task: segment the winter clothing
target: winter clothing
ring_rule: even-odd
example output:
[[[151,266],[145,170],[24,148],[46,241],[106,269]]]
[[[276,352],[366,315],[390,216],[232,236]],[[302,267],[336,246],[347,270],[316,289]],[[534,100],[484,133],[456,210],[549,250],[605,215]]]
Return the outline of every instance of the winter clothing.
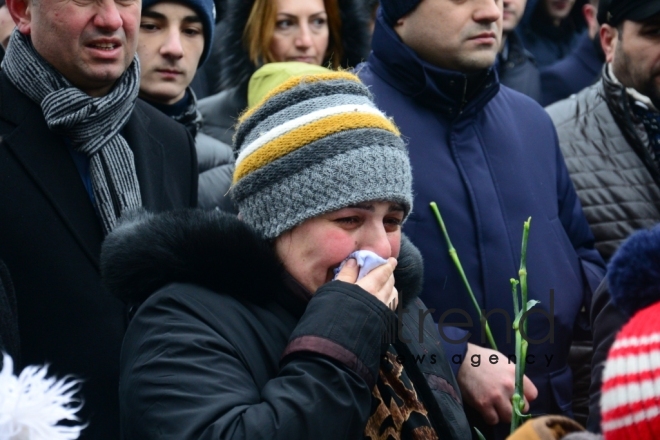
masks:
[[[195,11],[203,26],[204,44],[204,48],[200,58],[198,67],[202,66],[208,58],[210,54],[213,40],[213,36],[215,27],[216,11],[215,5],[213,0],[177,0],[177,2]],[[147,9],[154,5],[163,1],[164,0],[143,0],[142,5],[142,10]]]
[[[530,2],[526,7],[532,10],[529,20],[523,19],[520,26],[520,34],[525,48],[531,52],[540,68],[552,65],[572,53],[585,29],[586,24],[581,14],[581,7],[586,1],[582,0],[576,1],[570,14],[559,26],[555,26],[547,14],[542,4],[544,0],[538,0],[535,5]]]
[[[41,107],[15,87],[4,69],[0,74],[0,187],[0,254],[11,273],[16,292],[23,365],[50,363],[52,372],[60,375],[71,374],[84,380],[81,393],[85,403],[81,415],[82,420],[90,424],[81,437],[99,440],[119,438],[118,360],[125,327],[125,309],[122,303],[101,288],[98,262],[104,230],[85,187],[65,137],[49,130]],[[126,124],[119,133],[124,138],[134,157],[142,204],[149,211],[161,211],[192,206],[196,203],[197,175],[193,140],[183,127],[138,99]]]
[[[112,230],[122,213],[142,206],[139,184],[136,173],[133,153],[120,133],[130,116],[139,92],[140,72],[137,56],[109,93],[101,98],[95,98],[76,88],[40,56],[33,46],[30,38],[16,29],[12,34],[2,68],[14,86],[41,107],[50,130],[66,137],[76,152],[84,154],[88,158],[92,184],[95,208],[100,215],[105,232]]]
[[[654,384],[658,382],[657,375],[660,365],[660,359],[657,355],[659,341],[658,337],[660,328],[658,317],[660,310],[660,274],[657,269],[660,258],[660,228],[637,232],[621,245],[608,267],[608,277],[613,303],[623,311],[631,314],[632,318],[617,335],[608,355],[603,376],[602,394],[600,403],[602,414],[602,429],[605,440],[638,438],[643,439],[654,439],[660,431],[660,421],[657,390]]]
[[[519,36],[515,32],[511,32],[507,37],[506,43],[504,49],[498,56],[496,64],[496,68],[500,81],[500,83],[530,97],[538,102],[541,98],[541,86],[539,70],[531,53],[525,49]]]
[[[217,53],[214,53],[214,66],[213,73],[217,75],[217,79],[209,78],[217,87],[214,91],[215,95],[200,100],[199,108],[205,120],[204,133],[230,145],[237,119],[240,114],[247,106],[247,84],[251,76],[258,67],[253,65],[244,46],[243,34],[254,0],[229,0],[226,19],[217,26],[220,36]],[[338,0],[341,17],[341,32],[344,55],[341,63],[343,67],[355,66],[367,57],[369,50],[370,37],[368,31],[370,15],[365,6],[363,0]]]
[[[394,25],[398,19],[409,13],[418,6],[421,0],[380,0],[380,6],[385,22],[390,26]]]
[[[542,69],[540,73],[542,95],[541,104],[546,106],[570,96],[595,83],[599,78],[604,62],[604,55],[600,46],[600,39],[592,40],[586,32],[580,38],[574,51],[563,59]]]
[[[636,101],[614,77],[606,66],[600,81],[577,95],[548,107],[547,110],[556,126],[562,151],[570,174],[583,206],[584,212],[596,239],[596,247],[605,260],[609,259],[624,239],[637,229],[650,227],[660,220],[660,168],[643,124],[636,118],[632,109]]]
[[[230,212],[236,211],[227,193],[231,184],[235,160],[231,146],[201,132],[204,121],[198,109],[197,100],[194,91],[189,87],[184,98],[172,105],[166,105],[147,102],[176,121],[184,125],[194,139],[197,155],[199,179],[198,192],[198,207],[206,209],[218,208]]]
[[[4,263],[0,259],[0,352],[7,353],[13,358],[16,365],[20,368],[20,340],[18,330],[16,299],[10,275]]]
[[[540,359],[551,356],[553,361],[528,364],[526,373],[538,388],[539,396],[531,405],[531,412],[571,414],[571,372],[566,364],[572,333],[581,308],[590,303],[591,294],[604,274],[603,262],[593,247],[593,237],[585,220],[558,147],[552,123],[540,106],[528,98],[499,84],[492,68],[477,77],[440,69],[421,60],[379,16],[373,39],[373,52],[366,63],[358,67],[360,77],[374,95],[377,105],[394,118],[404,137],[409,138],[409,151],[413,172],[414,209],[403,229],[423,255],[428,271],[422,296],[438,320],[449,309],[460,309],[470,314],[473,323],[480,322],[447,250],[441,231],[428,206],[432,200],[438,203],[450,235],[481,307],[487,311],[501,309],[513,317],[513,307],[509,279],[518,273],[522,224],[530,215],[533,219],[527,256],[530,298],[542,301],[535,310],[549,313],[554,321],[554,343],[529,344],[529,353]],[[500,351],[505,354],[514,353],[510,324],[501,319],[491,319],[490,324]],[[538,341],[548,335],[548,318],[539,313],[530,317],[528,325]],[[481,343],[480,330],[476,328],[470,335],[470,342]]]
[[[300,62],[277,62],[267,64],[258,69],[250,78],[248,88],[248,96],[247,107],[251,108],[258,104],[274,89],[292,77],[304,75],[325,74],[331,72],[331,70],[321,66]]]
[[[395,324],[393,312],[356,285],[333,281],[319,288],[313,296],[284,271],[269,244],[237,218],[218,212],[191,211],[129,219],[105,241],[102,261],[105,283],[113,293],[136,305],[142,302],[129,326],[122,353],[120,392],[123,439],[243,438],[248,439],[354,439],[426,420],[438,438],[461,439],[472,438],[461,404],[457,385],[440,347],[432,318],[423,314],[424,306],[415,296],[419,290],[421,259],[404,239],[395,276],[407,313],[402,314],[401,338],[392,339],[401,364],[380,348],[390,325]],[[400,381],[391,383],[402,397],[385,397],[385,364],[398,368]],[[401,407],[401,399],[411,403],[411,397],[419,405]],[[392,419],[389,410],[401,411]]]
[[[355,75],[343,71],[293,77],[277,87],[241,117],[233,145],[240,153],[237,159],[231,195],[238,208],[243,220],[266,238],[274,238],[310,218],[358,203],[373,200],[387,200],[401,203],[407,216],[412,203],[410,167],[405,147],[397,129],[388,118],[375,107],[368,90]]]
[[[599,23],[604,24],[608,24],[614,27],[621,23],[625,20],[642,21],[660,13],[660,2],[653,0],[610,0],[599,3],[598,18]]]

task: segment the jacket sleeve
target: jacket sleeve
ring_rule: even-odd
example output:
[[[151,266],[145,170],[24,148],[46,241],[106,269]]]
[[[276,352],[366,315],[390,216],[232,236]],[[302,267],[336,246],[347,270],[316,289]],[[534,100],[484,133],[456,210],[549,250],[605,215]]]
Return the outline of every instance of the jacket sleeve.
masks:
[[[593,356],[591,364],[591,384],[589,392],[590,397],[589,406],[589,415],[586,428],[591,432],[601,432],[600,422],[601,422],[600,402],[602,382],[602,376],[609,351],[617,334],[625,324],[629,318],[617,307],[613,304],[609,291],[606,277],[594,295],[593,306],[591,311],[593,334]]]
[[[230,308],[222,319],[243,325],[226,333],[208,322],[217,321],[218,308],[208,309],[209,301],[198,303],[201,291],[218,299],[220,294],[194,287],[195,296],[184,290],[188,285],[174,284],[153,295],[139,310],[129,327],[122,352],[120,390],[122,434],[124,439],[315,439],[361,438],[371,409],[371,391],[379,367],[381,339],[391,312],[376,299],[357,286],[336,281],[328,284],[318,290],[294,330],[279,367],[265,383],[259,384],[252,372],[256,356],[243,357],[241,347],[237,346],[236,335],[246,339],[239,344],[262,348],[267,339],[257,335],[258,319],[245,308]]]
[[[605,275],[605,264],[594,246],[594,238],[589,225],[585,217],[578,197],[571,180],[555,134],[555,138],[557,178],[557,187],[559,214],[559,218],[580,260],[584,284],[584,305],[586,310],[590,310],[592,297]]]

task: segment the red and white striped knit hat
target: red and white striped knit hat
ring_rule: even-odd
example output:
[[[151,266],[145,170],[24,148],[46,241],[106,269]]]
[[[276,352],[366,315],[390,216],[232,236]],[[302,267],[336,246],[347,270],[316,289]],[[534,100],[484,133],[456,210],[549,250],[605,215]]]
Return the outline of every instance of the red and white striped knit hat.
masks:
[[[610,350],[604,372],[601,400],[602,421],[601,426],[605,440],[631,439],[635,440],[660,439],[660,301],[637,312],[618,334],[614,343]]]

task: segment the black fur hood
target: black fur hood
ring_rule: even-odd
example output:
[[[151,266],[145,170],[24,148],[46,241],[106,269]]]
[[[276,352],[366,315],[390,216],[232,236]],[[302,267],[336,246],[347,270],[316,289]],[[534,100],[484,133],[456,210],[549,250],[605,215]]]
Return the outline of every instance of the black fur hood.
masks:
[[[254,0],[227,0],[225,18],[218,24],[216,31],[220,36],[213,55],[216,59],[220,69],[220,90],[242,85],[248,81],[255,69],[243,45],[243,32],[249,16]],[[343,67],[354,67],[368,57],[370,47],[370,36],[368,30],[368,25],[370,18],[370,12],[366,0],[338,0],[342,22],[341,31],[344,54],[342,62]]]
[[[284,270],[269,243],[260,237],[247,225],[232,215],[218,211],[188,210],[154,214],[142,210],[125,215],[120,224],[108,235],[103,244],[101,258],[102,281],[112,294],[131,304],[141,303],[150,295],[170,283],[192,283],[212,290],[240,294],[242,299],[257,302],[270,298],[270,293],[284,288]],[[395,276],[397,288],[403,297],[404,306],[421,292],[423,277],[423,264],[419,251],[404,237]]]

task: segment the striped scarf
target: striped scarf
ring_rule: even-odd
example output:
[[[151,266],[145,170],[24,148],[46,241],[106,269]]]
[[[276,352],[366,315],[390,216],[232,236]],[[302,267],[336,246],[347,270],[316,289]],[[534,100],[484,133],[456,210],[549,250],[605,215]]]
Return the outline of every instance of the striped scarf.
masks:
[[[14,30],[2,66],[9,79],[19,91],[41,106],[47,124],[50,130],[69,139],[74,150],[84,154],[90,159],[90,172],[94,196],[105,233],[110,232],[115,226],[119,217],[128,210],[142,206],[139,184],[136,173],[133,154],[126,141],[119,133],[130,117],[139,91],[140,69],[137,56],[106,97],[94,98],[75,87],[38,54],[29,37]]]

